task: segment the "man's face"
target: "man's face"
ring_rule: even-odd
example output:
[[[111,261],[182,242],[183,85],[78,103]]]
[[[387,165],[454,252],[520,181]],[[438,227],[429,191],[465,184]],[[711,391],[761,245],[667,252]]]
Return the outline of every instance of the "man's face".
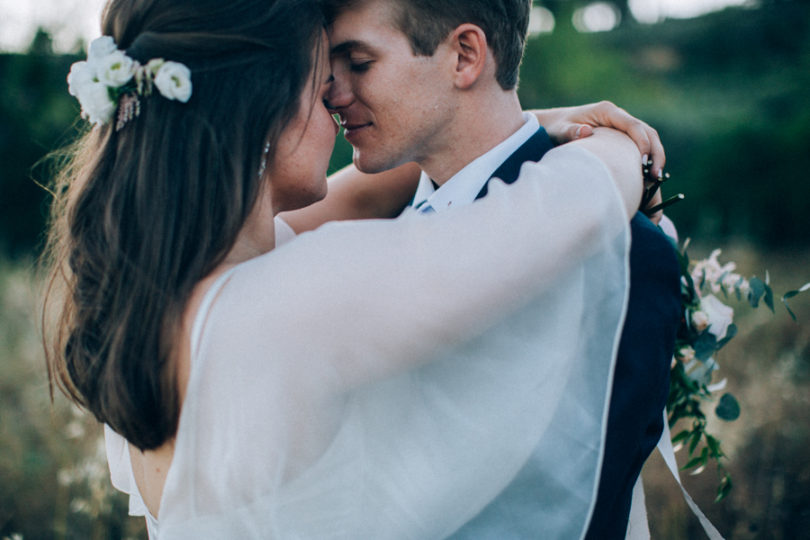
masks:
[[[388,0],[368,0],[340,15],[329,30],[332,65],[335,81],[328,96],[329,103],[340,115],[346,138],[354,148],[353,162],[362,171],[370,173],[383,171],[410,161],[422,162],[439,149],[453,143],[445,140],[446,128],[453,116],[452,83],[449,76],[453,70],[452,56],[447,45],[443,43],[432,57],[414,56],[407,37],[394,26],[392,7]]]

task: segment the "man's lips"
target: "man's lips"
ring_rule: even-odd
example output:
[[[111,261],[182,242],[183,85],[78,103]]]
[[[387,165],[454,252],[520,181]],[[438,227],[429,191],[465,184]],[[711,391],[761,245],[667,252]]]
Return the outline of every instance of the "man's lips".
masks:
[[[351,123],[345,122],[341,124],[344,129],[344,136],[348,139],[354,136],[364,129],[372,125],[372,122],[364,123]]]

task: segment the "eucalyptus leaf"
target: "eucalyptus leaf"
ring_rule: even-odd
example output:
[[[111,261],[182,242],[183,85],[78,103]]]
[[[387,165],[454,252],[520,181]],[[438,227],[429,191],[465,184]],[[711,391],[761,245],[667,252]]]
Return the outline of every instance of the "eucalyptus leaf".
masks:
[[[687,239],[682,252],[678,254],[679,263],[680,263],[681,274],[686,275],[690,274],[688,270],[690,262],[687,250],[689,240]]]
[[[749,282],[750,288],[749,297],[749,301],[752,307],[757,308],[760,300],[765,293],[765,283],[760,279],[754,276]]]
[[[704,362],[710,358],[718,348],[718,345],[716,337],[708,331],[705,331],[697,337],[693,345],[697,359]]]
[[[740,417],[740,406],[736,398],[731,393],[727,393],[722,396],[718,405],[715,411],[718,417],[726,421],[733,421]]]
[[[677,443],[685,440],[689,437],[691,433],[687,430],[683,430],[674,437],[673,436],[672,442],[673,444],[677,444]]]
[[[708,448],[704,447],[699,455],[688,461],[681,469],[684,470],[699,466],[703,466],[707,463],[708,459]]]
[[[709,456],[716,459],[724,456],[724,455],[720,447],[720,442],[717,438],[710,435],[706,433],[706,439],[707,445],[709,449]]]
[[[765,285],[765,291],[764,300],[765,304],[769,307],[772,312],[774,312],[774,297],[772,289],[769,285]]]
[[[702,434],[701,432],[696,430],[691,434],[691,438],[688,446],[689,454],[692,455],[700,441]]]
[[[726,336],[721,340],[717,343],[716,348],[718,350],[724,346],[733,338],[737,335],[738,331],[738,327],[732,323],[727,328]]]
[[[787,301],[788,299],[798,295],[800,291],[789,291],[784,294],[781,300],[785,308],[790,316],[794,322],[798,322],[797,316],[795,314],[791,309]]]
[[[787,301],[787,300],[796,296],[803,292],[810,290],[810,283],[807,283],[801,287],[797,290],[792,290],[787,292],[782,296],[781,300],[785,307],[788,313],[794,321],[794,322],[798,322],[797,316],[795,314],[791,309]]]
[[[730,475],[726,473],[721,481],[717,491],[717,495],[714,502],[719,502],[723,500],[728,494],[731,490],[733,486]]]

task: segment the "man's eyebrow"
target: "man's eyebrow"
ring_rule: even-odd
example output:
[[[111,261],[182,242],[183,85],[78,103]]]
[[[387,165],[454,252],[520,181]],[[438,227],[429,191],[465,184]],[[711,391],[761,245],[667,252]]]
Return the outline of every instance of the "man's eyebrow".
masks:
[[[342,42],[331,48],[330,55],[335,56],[344,54],[355,51],[368,52],[373,52],[374,48],[366,42],[358,40],[349,40]]]

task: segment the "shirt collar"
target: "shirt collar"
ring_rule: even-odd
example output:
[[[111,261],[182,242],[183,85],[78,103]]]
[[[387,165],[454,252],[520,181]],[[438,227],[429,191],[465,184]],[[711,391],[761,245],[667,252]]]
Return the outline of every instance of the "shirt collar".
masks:
[[[485,184],[501,164],[505,161],[541,127],[535,115],[528,113],[523,113],[524,123],[522,127],[505,140],[468,164],[451,178],[437,190],[428,176],[422,172],[413,203],[415,207],[425,200],[435,211],[441,211],[453,206],[464,205],[473,202]]]

